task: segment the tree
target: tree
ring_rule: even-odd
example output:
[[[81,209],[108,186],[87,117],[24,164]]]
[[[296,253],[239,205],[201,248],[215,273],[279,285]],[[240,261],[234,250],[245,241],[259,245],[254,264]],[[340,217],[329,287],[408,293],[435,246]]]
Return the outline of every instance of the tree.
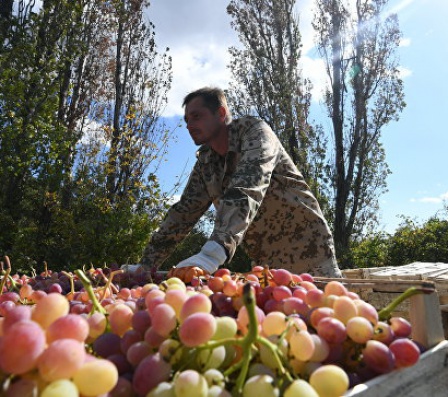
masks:
[[[38,262],[45,260],[63,265],[84,263],[92,260],[123,261],[130,257],[138,260],[141,249],[164,207],[164,202],[155,173],[169,137],[165,127],[158,122],[171,82],[171,59],[167,54],[158,52],[154,36],[154,26],[144,19],[144,11],[149,5],[147,1],[121,0],[106,2],[99,0],[45,0],[39,8],[33,1],[20,0],[17,13],[2,19],[3,32],[0,53],[0,152],[1,158],[0,217],[6,231],[0,238],[0,250],[18,258],[27,256]]]
[[[396,14],[384,15],[384,10],[387,0],[346,1],[342,0],[318,0],[313,26],[317,33],[317,44],[319,52],[324,60],[329,81],[325,94],[325,104],[332,123],[332,134],[334,145],[329,175],[331,180],[333,211],[334,217],[332,221],[337,254],[342,264],[348,253],[350,239],[362,232],[364,227],[375,221],[379,195],[386,190],[386,178],[390,171],[385,160],[385,153],[380,139],[383,128],[390,122],[399,118],[399,114],[404,108],[403,84],[399,74],[396,52],[401,36]]]
[[[233,76],[228,92],[229,102],[235,115],[253,114],[264,119],[278,136],[300,170],[317,195],[318,187],[315,182],[322,176],[322,159],[324,143],[318,130],[312,128],[308,121],[310,101],[309,81],[302,78],[299,63],[301,55],[301,38],[298,26],[298,19],[293,12],[295,0],[231,0],[226,12],[233,18],[231,25],[239,34],[239,39],[244,48],[231,47],[230,52],[232,59],[230,66]]]

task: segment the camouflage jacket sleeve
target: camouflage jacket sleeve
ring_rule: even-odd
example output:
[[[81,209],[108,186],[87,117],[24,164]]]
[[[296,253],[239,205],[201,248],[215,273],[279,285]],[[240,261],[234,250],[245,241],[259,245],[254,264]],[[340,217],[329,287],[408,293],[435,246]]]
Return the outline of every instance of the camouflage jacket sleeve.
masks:
[[[233,256],[237,247],[243,240],[245,233],[255,217],[270,184],[271,176],[276,165],[282,149],[278,140],[272,130],[265,122],[252,118],[243,118],[233,122],[230,126],[229,137],[229,150],[226,157],[222,189],[222,196],[215,201],[216,216],[214,229],[210,239],[222,244],[227,250],[230,260]]]
[[[177,244],[183,240],[200,218],[207,210],[210,206],[211,202],[204,185],[199,168],[199,164],[196,163],[193,169],[184,191],[179,201],[172,206],[168,211],[164,219],[157,230],[152,235],[149,243],[145,249],[141,261],[142,264],[149,267],[159,267],[168,257],[174,250]]]

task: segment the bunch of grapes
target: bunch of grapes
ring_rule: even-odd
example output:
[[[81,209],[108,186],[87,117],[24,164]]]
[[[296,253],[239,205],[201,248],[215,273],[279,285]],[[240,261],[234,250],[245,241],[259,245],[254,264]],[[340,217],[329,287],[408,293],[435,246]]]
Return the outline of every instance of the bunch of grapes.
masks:
[[[422,349],[411,340],[411,327],[408,321],[400,317],[390,317],[349,291],[342,280],[331,280],[321,287],[309,274],[293,274],[284,269],[267,269],[255,266],[249,274],[232,274],[226,269],[220,269],[213,276],[194,278],[188,286],[177,278],[170,278],[158,284],[147,282],[129,287],[112,284],[115,275],[122,277],[123,271],[113,270],[106,275],[104,285],[92,284],[92,277],[81,272],[75,274],[84,287],[73,293],[46,292],[34,289],[30,283],[24,283],[17,292],[4,292],[0,297],[0,381],[6,396],[30,395],[53,396],[166,397],[261,396],[341,396],[351,387],[381,374],[412,365],[418,361]]]

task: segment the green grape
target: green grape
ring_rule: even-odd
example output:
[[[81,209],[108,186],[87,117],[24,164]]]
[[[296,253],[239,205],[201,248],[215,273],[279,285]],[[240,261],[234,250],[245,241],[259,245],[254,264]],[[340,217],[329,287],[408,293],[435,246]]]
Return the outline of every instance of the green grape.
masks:
[[[209,369],[218,368],[221,366],[225,359],[226,351],[224,346],[219,346],[213,349],[208,349],[200,351],[197,356],[197,363],[201,372]]]
[[[315,389],[307,382],[301,379],[296,379],[288,386],[283,395],[285,397],[297,397],[301,396],[306,397],[319,397],[319,395]]]
[[[206,379],[199,373],[194,370],[186,370],[177,374],[174,379],[174,388],[176,397],[207,397],[208,391],[208,387]]]
[[[62,397],[60,396],[69,397],[79,397],[79,392],[77,388],[73,382],[67,379],[60,379],[52,382],[47,385],[42,391],[39,397]]]
[[[118,371],[113,363],[104,359],[95,359],[86,363],[73,375],[73,381],[82,395],[85,397],[92,397],[107,393],[113,389],[118,380]]]
[[[274,378],[268,375],[255,375],[248,379],[244,385],[243,390],[243,397],[251,397],[255,396],[260,397],[279,397],[279,390],[275,387],[274,382]]]

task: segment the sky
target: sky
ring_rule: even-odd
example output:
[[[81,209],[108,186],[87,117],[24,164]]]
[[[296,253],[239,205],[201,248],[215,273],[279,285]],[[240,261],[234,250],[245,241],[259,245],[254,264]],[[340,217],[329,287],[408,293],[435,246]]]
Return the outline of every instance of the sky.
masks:
[[[397,13],[403,37],[398,53],[404,86],[406,106],[398,122],[392,122],[382,131],[382,141],[386,154],[386,160],[392,173],[387,180],[388,192],[380,196],[380,229],[392,234],[402,222],[402,217],[410,218],[420,224],[442,211],[448,200],[448,133],[444,116],[448,111],[448,80],[447,76],[448,46],[448,0],[390,0],[386,10]],[[226,12],[227,0],[152,0],[147,16],[155,24],[156,42],[161,51],[167,46],[173,59],[173,84],[168,96],[168,104],[163,114],[170,126],[177,124],[183,115],[182,100],[187,93],[203,86],[210,85],[226,88],[231,77],[227,67],[230,60],[228,49],[231,45],[239,46],[237,34],[230,26],[231,19]],[[301,64],[305,76],[310,78],[314,84],[313,98],[315,113],[324,113],[320,100],[325,73],[313,42],[313,31],[311,25],[313,0],[297,0],[303,46]],[[170,143],[167,160],[162,167],[158,175],[164,190],[171,190],[183,175],[182,182],[194,163],[196,148],[190,138],[183,122],[174,132],[177,138]],[[318,120],[329,126],[329,120],[322,117]]]

